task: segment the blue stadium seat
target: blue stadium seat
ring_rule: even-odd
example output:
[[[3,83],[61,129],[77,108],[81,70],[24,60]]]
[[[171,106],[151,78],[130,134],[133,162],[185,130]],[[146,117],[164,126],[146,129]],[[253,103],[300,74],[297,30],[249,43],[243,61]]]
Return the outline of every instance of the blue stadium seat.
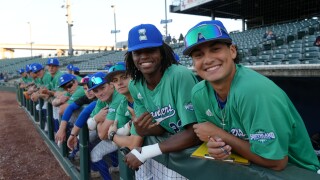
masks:
[[[285,49],[276,49],[275,51],[274,49],[274,54],[287,54],[287,51],[289,50]]]
[[[269,61],[270,57],[270,55],[261,55],[259,56],[258,57],[258,61],[256,62],[261,62],[265,63]]]
[[[266,51],[262,51],[261,50],[260,55],[273,55],[274,53],[274,51],[273,50],[270,50]]]
[[[302,53],[302,48],[289,48],[288,51],[288,53]]]
[[[298,44],[290,44],[289,47],[292,48],[302,48],[302,44],[300,43]]]
[[[318,47],[312,46],[314,47],[305,47],[304,50],[305,54],[307,52],[319,52],[319,47]]]

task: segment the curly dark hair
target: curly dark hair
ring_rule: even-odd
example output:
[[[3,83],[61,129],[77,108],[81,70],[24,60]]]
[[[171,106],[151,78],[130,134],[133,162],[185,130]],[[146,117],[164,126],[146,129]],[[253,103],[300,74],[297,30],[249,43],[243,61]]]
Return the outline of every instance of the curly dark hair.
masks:
[[[170,46],[163,42],[163,45],[159,47],[158,47],[163,58],[162,57],[161,64],[161,73],[164,73],[165,70],[173,64],[177,64],[179,63],[175,60],[174,53],[174,52]],[[133,61],[132,52],[127,52],[125,55],[126,69],[127,69],[126,73],[131,76],[135,83],[140,80],[143,80],[144,78],[142,72],[138,70]]]

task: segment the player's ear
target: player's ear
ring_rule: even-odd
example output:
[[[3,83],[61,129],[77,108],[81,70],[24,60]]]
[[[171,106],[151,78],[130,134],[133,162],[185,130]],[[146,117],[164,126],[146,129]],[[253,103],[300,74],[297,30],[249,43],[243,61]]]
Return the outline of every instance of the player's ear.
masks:
[[[237,55],[237,51],[235,45],[231,44],[230,47],[229,47],[232,59],[235,59]]]

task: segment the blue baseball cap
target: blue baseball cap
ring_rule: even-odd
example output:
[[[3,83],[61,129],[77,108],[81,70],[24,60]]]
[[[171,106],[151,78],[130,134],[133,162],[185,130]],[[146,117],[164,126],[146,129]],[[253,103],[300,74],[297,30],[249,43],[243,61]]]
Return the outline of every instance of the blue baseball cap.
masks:
[[[106,77],[107,81],[110,82],[111,82],[112,78],[116,75],[120,73],[125,73],[126,71],[126,67],[123,61],[123,63],[122,63],[120,62],[110,68],[108,73]]]
[[[89,80],[87,84],[89,89],[88,91],[89,91],[98,87],[106,83],[107,83],[106,78],[106,74],[101,72],[98,72],[94,74],[89,78]]]
[[[66,68],[71,71],[73,67],[73,64],[68,64]]]
[[[68,83],[69,82],[73,80],[76,80],[76,77],[74,75],[70,74],[63,74],[59,79],[59,87],[61,87]]]
[[[33,63],[32,65],[31,63],[31,71],[34,73],[36,73],[44,68],[41,64],[37,63]]]
[[[31,64],[27,64],[25,69],[27,73],[31,72],[32,71],[31,66]]]
[[[181,61],[180,60],[179,55],[175,53],[174,52],[174,57],[177,62]]]
[[[74,66],[72,69],[72,71],[79,72],[80,72],[80,69],[78,67]]]
[[[25,72],[26,71],[22,68],[18,70],[18,73],[21,74]]]
[[[59,66],[59,60],[56,58],[48,58],[47,63],[47,65],[50,65]]]
[[[199,23],[190,29],[185,36],[184,40],[185,48],[183,51],[183,55],[188,55],[192,52],[195,47],[206,42],[211,41],[219,41],[227,43],[232,43],[232,40],[224,26],[222,22],[218,20],[213,20],[211,21],[203,21]]]
[[[163,45],[162,35],[161,33],[154,25],[150,24],[142,24],[132,28],[129,32],[128,37],[128,52],[135,51],[141,49],[147,48],[158,47]]]

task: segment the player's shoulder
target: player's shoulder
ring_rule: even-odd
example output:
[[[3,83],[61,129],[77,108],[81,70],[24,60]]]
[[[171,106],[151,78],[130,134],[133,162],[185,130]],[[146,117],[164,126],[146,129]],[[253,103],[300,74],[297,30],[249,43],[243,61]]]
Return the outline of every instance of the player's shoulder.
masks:
[[[192,95],[194,95],[200,93],[201,93],[207,90],[207,88],[208,82],[204,80],[201,81],[195,85],[192,89]]]

